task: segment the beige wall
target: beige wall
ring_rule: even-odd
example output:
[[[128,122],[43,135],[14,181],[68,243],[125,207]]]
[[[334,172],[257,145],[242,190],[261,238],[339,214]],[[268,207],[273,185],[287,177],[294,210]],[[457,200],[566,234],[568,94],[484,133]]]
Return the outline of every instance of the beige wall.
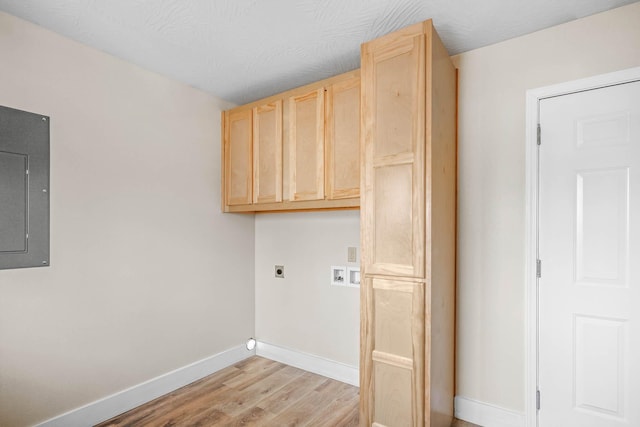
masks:
[[[530,89],[628,68],[640,66],[640,2],[631,5],[498,44],[461,54],[454,59],[459,67],[459,190],[457,394],[516,411],[524,411],[524,376],[525,330],[524,315],[525,163],[525,92]]]
[[[144,70],[0,12],[0,104],[51,116],[51,267],[0,271],[0,425],[13,427],[33,424],[237,345],[254,333],[254,216],[222,215],[219,208],[220,164],[220,110],[230,106],[209,95]]]
[[[330,286],[330,266],[335,265],[340,266],[357,265],[347,263],[347,247],[352,246],[358,247],[358,262],[359,258],[359,211],[331,211],[256,215],[255,232],[256,336],[258,340],[322,357],[356,367],[359,363],[359,289]],[[276,265],[285,265],[285,279],[274,278],[274,266]]]

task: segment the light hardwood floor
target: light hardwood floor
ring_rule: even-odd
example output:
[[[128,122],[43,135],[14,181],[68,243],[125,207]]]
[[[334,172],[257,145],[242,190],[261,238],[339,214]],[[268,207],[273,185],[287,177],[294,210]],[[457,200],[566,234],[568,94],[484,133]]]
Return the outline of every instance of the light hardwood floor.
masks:
[[[475,424],[464,421],[458,420],[457,419],[453,421],[453,423],[451,427],[482,427]]]
[[[359,393],[356,387],[260,357],[252,357],[98,425],[97,427],[118,427],[149,426],[154,427],[201,426],[358,426],[359,420],[358,409]],[[458,421],[452,425],[458,427],[478,427],[471,424]]]

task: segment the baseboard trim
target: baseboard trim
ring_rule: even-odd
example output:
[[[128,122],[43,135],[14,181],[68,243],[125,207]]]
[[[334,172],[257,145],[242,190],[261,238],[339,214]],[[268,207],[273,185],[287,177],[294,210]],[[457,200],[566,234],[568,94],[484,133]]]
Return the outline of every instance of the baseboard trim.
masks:
[[[525,414],[509,410],[482,402],[460,396],[456,396],[454,400],[455,413],[455,417],[461,420],[476,424],[485,427],[525,427]]]
[[[211,356],[116,393],[40,423],[36,427],[84,427],[97,424],[134,408],[191,383],[254,355],[255,351],[248,351],[244,344]]]
[[[359,386],[359,368],[314,355],[283,347],[259,341],[258,340],[256,354],[260,356],[292,366],[349,384]]]

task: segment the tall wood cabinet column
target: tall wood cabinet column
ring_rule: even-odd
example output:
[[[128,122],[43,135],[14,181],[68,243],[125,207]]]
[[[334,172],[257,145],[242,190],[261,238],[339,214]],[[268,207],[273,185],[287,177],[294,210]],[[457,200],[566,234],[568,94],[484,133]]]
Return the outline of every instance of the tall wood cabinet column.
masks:
[[[361,286],[361,406],[361,424],[368,426],[449,426],[453,416],[454,362],[456,171],[456,72],[430,20],[362,44],[362,145],[361,221],[363,282]]]

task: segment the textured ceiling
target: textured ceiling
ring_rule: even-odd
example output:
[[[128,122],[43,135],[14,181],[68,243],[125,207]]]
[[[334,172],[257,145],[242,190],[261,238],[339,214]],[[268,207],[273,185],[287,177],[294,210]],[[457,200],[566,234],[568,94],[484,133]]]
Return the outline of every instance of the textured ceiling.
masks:
[[[22,18],[146,68],[173,78],[238,104],[247,102],[359,67],[360,43],[430,17],[451,55],[508,39],[636,1],[632,0],[317,0],[0,0],[0,10]]]

